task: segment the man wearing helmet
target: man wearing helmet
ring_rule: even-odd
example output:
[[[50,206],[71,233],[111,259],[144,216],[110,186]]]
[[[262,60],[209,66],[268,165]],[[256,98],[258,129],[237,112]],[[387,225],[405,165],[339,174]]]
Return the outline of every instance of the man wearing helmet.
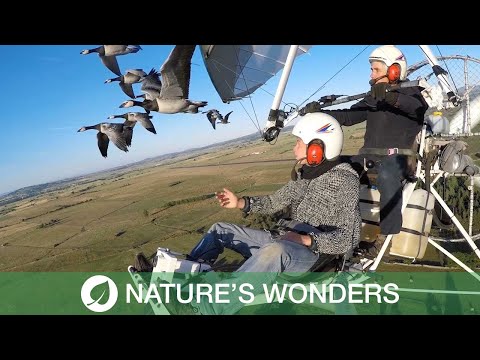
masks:
[[[360,186],[358,174],[348,163],[340,163],[339,158],[343,144],[343,133],[340,125],[332,116],[320,113],[306,115],[299,120],[292,132],[297,138],[293,151],[297,160],[292,170],[292,180],[271,195],[259,196],[245,196],[240,198],[227,188],[216,194],[221,207],[233,209],[240,209],[245,213],[273,214],[285,208],[289,210],[291,219],[281,219],[277,227],[266,231],[223,222],[215,223],[189,254],[188,260],[203,261],[213,264],[226,247],[241,254],[246,260],[236,272],[252,272],[264,274],[263,283],[273,282],[279,272],[307,272],[325,259],[332,259],[332,255],[345,254],[357,246],[360,239],[361,220],[359,206],[359,190]],[[232,301],[228,304],[219,304],[199,303],[200,313],[231,314],[242,308],[244,304]],[[178,309],[182,305],[176,304],[172,312],[181,313]],[[298,164],[302,165],[300,169],[296,170]]]
[[[331,115],[336,118],[341,125],[350,126],[367,120],[364,141],[364,145],[359,151],[359,155],[353,157],[352,162],[358,163],[360,169],[365,169],[368,160],[373,161],[374,167],[378,174],[377,179],[377,186],[380,193],[380,236],[375,246],[370,248],[375,256],[387,234],[399,234],[402,224],[402,182],[408,175],[408,156],[414,155],[412,149],[417,135],[421,130],[428,104],[424,100],[419,87],[408,87],[386,92],[387,86],[406,80],[407,63],[404,55],[399,49],[392,45],[386,45],[376,48],[370,55],[371,72],[370,79],[371,91],[364,99],[353,105],[350,109],[332,110],[321,110],[317,102],[308,103],[299,113],[302,114],[320,111]]]

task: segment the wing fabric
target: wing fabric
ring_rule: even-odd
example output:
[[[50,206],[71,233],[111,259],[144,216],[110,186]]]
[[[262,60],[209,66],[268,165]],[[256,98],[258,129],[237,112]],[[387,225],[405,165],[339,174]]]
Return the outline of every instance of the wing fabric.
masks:
[[[263,85],[279,71],[283,68],[291,45],[200,45],[201,53],[211,80],[223,102],[228,102],[241,99],[251,94]],[[309,45],[300,45],[296,56],[306,53],[311,46]]]

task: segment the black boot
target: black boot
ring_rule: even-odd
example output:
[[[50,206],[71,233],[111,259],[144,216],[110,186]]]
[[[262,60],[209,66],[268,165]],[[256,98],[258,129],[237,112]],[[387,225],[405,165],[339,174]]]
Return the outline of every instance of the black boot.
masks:
[[[153,270],[153,264],[147,259],[143,253],[138,253],[135,257],[134,268],[139,272],[152,272]]]

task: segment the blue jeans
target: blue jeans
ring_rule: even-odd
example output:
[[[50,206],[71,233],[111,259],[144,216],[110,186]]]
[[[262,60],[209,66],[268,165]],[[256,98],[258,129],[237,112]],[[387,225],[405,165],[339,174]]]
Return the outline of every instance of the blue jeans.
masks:
[[[227,248],[239,253],[248,260],[236,271],[241,272],[272,272],[276,273],[285,272],[305,272],[309,270],[318,259],[318,255],[315,254],[305,246],[286,240],[275,241],[269,232],[264,230],[253,229],[229,223],[218,222],[212,225],[207,233],[191,252],[189,256],[194,260],[204,260],[213,263],[223,251]]]
[[[191,252],[188,256],[193,260],[202,260],[214,262],[226,247],[239,253],[247,259],[237,271],[238,275],[227,281],[238,289],[241,284],[247,282],[253,285],[253,294],[258,295],[262,290],[262,284],[274,284],[279,272],[307,272],[315,263],[319,257],[305,246],[286,240],[274,240],[269,231],[253,229],[229,223],[214,223],[207,233]],[[201,314],[234,314],[246,305],[238,300],[233,299],[228,303],[220,304],[202,301],[198,305]],[[250,272],[260,273],[253,276],[239,274]]]

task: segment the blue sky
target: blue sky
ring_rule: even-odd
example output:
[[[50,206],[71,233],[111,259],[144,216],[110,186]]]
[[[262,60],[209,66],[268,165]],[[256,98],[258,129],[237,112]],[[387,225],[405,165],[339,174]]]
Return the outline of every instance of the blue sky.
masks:
[[[256,114],[260,127],[264,127],[280,75],[278,74],[252,95],[252,104],[249,99],[224,105],[211,82],[197,46],[192,62],[190,89],[190,99],[209,101],[207,109],[215,108],[224,114],[233,110],[229,125],[217,125],[216,131],[212,128],[204,114],[179,114],[169,115],[152,112],[156,135],[150,133],[137,124],[130,151],[126,154],[110,143],[107,158],[103,158],[98,150],[95,130],[80,133],[76,132],[81,126],[114,121],[106,119],[109,115],[122,114],[128,111],[142,111],[141,108],[120,109],[119,105],[128,98],[121,90],[117,83],[103,84],[106,79],[116,77],[101,62],[97,54],[80,55],[81,50],[97,47],[98,45],[21,45],[12,46],[0,45],[1,77],[4,83],[0,101],[3,112],[0,139],[4,152],[0,160],[0,194],[23,187],[61,179],[119,166],[162,154],[189,149],[231,139],[258,131],[248,114],[254,119]],[[309,53],[298,58],[293,67],[283,100],[290,103],[302,103],[331,77],[358,54],[356,58],[309,101],[331,93],[351,95],[368,91],[369,70],[368,55],[378,45],[318,45],[311,48]],[[143,50],[135,54],[124,55],[117,58],[122,71],[132,68],[141,68],[148,72],[152,67],[158,70],[172,49],[174,45],[142,45]],[[480,58],[480,46],[466,45],[440,45],[439,49],[443,55],[462,54]],[[409,65],[425,59],[419,47],[411,45],[397,45],[405,54]],[[135,94],[141,94],[140,85],[134,85]],[[432,45],[431,50],[438,56],[437,46]]]

